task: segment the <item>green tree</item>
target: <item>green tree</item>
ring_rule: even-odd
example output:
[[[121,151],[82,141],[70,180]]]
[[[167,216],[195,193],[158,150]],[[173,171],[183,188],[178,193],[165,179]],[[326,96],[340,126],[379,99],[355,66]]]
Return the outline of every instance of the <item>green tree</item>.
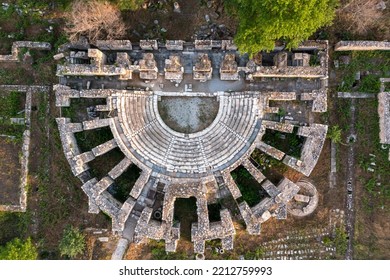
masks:
[[[274,49],[276,40],[283,39],[286,43],[286,47],[290,49],[298,46],[300,42],[305,40],[318,29],[331,23],[335,14],[335,9],[338,3],[338,0],[239,0],[225,0],[227,9],[237,16],[239,21],[239,26],[234,40],[239,49],[243,53],[247,53],[252,56],[262,50],[270,51]]]
[[[36,260],[38,256],[38,254],[36,246],[32,243],[31,238],[29,238],[25,241],[20,240],[19,238],[16,238],[11,241],[7,243],[4,247],[0,246],[0,259],[3,260]]]
[[[60,252],[61,256],[67,256],[71,258],[75,258],[78,255],[83,253],[86,245],[85,238],[84,234],[81,233],[79,229],[73,227],[73,226],[69,226],[64,229],[63,237],[60,242],[59,247]]]
[[[118,7],[121,10],[135,10],[140,9],[145,1],[146,0],[116,0]]]
[[[327,138],[328,138],[333,142],[336,144],[348,145],[342,142],[342,129],[337,125],[333,125],[335,126],[330,127],[327,134]]]

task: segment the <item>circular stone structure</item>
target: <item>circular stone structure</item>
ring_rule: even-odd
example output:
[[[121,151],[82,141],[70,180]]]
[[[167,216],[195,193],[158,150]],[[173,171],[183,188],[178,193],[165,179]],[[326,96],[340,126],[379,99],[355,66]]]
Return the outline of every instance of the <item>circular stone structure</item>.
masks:
[[[318,204],[318,193],[315,186],[310,182],[306,180],[301,180],[296,183],[300,188],[299,192],[293,197],[295,198],[289,201],[288,208],[289,213],[295,216],[302,217],[306,216],[314,212]]]
[[[190,133],[196,133],[208,127],[213,121],[217,115],[219,107],[219,102],[216,97],[187,97],[161,96],[158,103],[158,107],[161,117],[166,124],[175,131],[187,134]]]
[[[201,177],[214,172],[223,170],[232,165],[244,155],[258,135],[261,125],[261,119],[258,98],[248,94],[232,95],[219,95],[219,108],[216,118],[208,127],[201,131],[194,133],[186,134],[175,131],[165,124],[158,111],[158,96],[143,94],[121,94],[116,97],[117,121],[113,121],[113,133],[119,146],[125,154],[135,158],[153,170],[170,176],[181,177]],[[124,137],[118,137],[117,131],[123,132]]]

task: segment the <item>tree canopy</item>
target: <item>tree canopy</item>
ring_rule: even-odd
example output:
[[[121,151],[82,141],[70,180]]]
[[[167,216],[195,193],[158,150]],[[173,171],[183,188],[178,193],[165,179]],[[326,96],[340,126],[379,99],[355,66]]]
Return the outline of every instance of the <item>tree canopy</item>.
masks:
[[[19,238],[16,238],[5,244],[7,245],[3,246],[5,247],[0,246],[0,260],[36,260],[38,256],[37,248],[36,247],[32,242],[30,238],[29,238],[25,241],[20,240]]]
[[[239,26],[234,40],[240,51],[252,55],[262,50],[272,51],[275,46],[275,40],[281,39],[285,41],[288,49],[293,48],[298,46],[300,42],[305,40],[318,29],[331,23],[335,15],[335,10],[338,0],[225,0],[226,7],[239,18]]]
[[[336,144],[337,144],[348,145],[344,143],[342,141],[342,130],[338,125],[334,125],[328,129],[327,138],[328,138],[333,142]]]
[[[59,247],[61,256],[67,256],[71,258],[73,258],[77,256],[78,255],[83,253],[85,248],[85,237],[78,229],[71,226],[68,227],[64,229],[63,237],[60,242]]]

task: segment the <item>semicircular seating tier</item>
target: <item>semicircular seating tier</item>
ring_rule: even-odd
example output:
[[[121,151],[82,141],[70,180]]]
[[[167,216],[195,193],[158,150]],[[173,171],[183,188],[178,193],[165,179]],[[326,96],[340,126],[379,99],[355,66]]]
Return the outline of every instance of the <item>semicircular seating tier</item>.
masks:
[[[219,96],[219,110],[217,116],[209,127],[197,133],[185,134],[174,131],[165,124],[158,113],[158,95],[124,93],[112,97],[112,107],[117,109],[117,116],[111,119],[111,128],[116,139],[123,152],[131,158],[135,157],[139,161],[158,172],[176,176],[199,177],[211,172],[219,171],[228,168],[243,156],[257,137],[261,127],[261,118],[259,118],[259,105],[258,98],[245,94],[233,96],[229,95]]]

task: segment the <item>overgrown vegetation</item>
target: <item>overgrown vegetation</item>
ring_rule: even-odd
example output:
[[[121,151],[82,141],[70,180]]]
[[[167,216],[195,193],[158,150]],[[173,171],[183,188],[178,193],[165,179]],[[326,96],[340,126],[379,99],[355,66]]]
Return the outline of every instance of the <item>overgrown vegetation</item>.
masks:
[[[278,149],[295,158],[299,159],[301,155],[301,150],[304,141],[304,137],[297,135],[298,128],[295,126],[293,133],[283,133],[278,131],[272,130],[267,129],[262,139],[266,143]]]
[[[174,205],[174,224],[180,223],[180,230],[181,238],[185,240],[191,240],[191,229],[192,223],[197,223],[198,221],[196,199],[194,196],[189,198],[176,198]]]
[[[364,192],[360,202],[362,207],[362,210],[368,214],[372,213],[375,211],[390,211],[390,183],[389,185],[390,177],[390,163],[388,160],[388,145],[382,145],[379,141],[379,118],[377,111],[378,102],[376,99],[364,100],[359,101],[359,107],[357,121],[356,125],[358,134],[358,164],[363,172],[359,180],[363,187]]]
[[[355,188],[356,194],[356,206],[355,210],[356,216],[354,244],[354,258],[359,259],[388,258],[388,251],[380,245],[387,243],[383,238],[388,232],[386,228],[382,226],[388,215],[390,202],[390,175],[390,163],[388,159],[388,145],[382,145],[379,141],[379,129],[378,100],[373,98],[355,100],[356,119],[355,126],[357,135],[355,144],[357,187]],[[336,57],[343,55],[349,55],[351,59],[349,65],[343,65],[337,70],[337,76],[343,78],[343,83],[339,86],[338,91],[348,91],[378,93],[379,89],[379,77],[389,77],[390,58],[386,52],[377,51],[363,52],[349,52],[335,53]],[[333,124],[338,126],[342,131],[341,139],[347,139],[351,120],[351,100],[336,99],[333,114],[334,119]],[[355,81],[355,75],[359,70],[361,77],[360,81]],[[340,162],[345,153],[341,150],[339,156]]]
[[[117,3],[119,9],[123,11],[134,10],[140,9],[145,2],[145,0],[112,0],[112,2]]]
[[[11,123],[11,118],[20,118],[24,119],[24,103],[23,94],[16,92],[2,92],[0,95],[0,134],[6,134],[4,135],[14,136],[13,140],[19,142],[22,140],[23,133],[25,129],[25,124]]]
[[[338,144],[342,144],[347,145],[343,143],[342,138],[342,129],[337,125],[333,125],[335,126],[332,126],[328,129],[327,138],[329,138],[333,143]]]
[[[335,231],[335,235],[332,241],[336,249],[336,253],[339,257],[343,257],[345,256],[348,244],[348,237],[347,233],[344,228],[338,227]]]
[[[276,40],[284,40],[288,49],[298,46],[299,43],[306,39],[321,27],[330,24],[334,17],[336,8],[338,1],[334,0],[315,0],[303,1],[287,0],[278,1],[268,0],[263,1],[251,0],[225,0],[226,5],[239,19],[239,25],[237,33],[234,40],[242,53],[247,53],[252,56],[261,50],[265,50],[269,51],[274,49]]]
[[[64,231],[63,236],[60,242],[59,247],[60,252],[61,256],[66,256],[70,258],[74,258],[79,255],[83,253],[86,246],[85,238],[84,234],[81,233],[79,229],[72,227],[74,226],[69,226],[64,229]]]
[[[118,178],[115,181],[114,185],[109,188],[108,190],[113,196],[115,198],[119,201],[123,203],[127,200],[134,185],[140,175],[142,170],[138,168],[135,164],[133,164]]]
[[[14,213],[0,212],[0,223],[1,227],[0,234],[0,244],[5,244],[15,238],[18,237],[22,239],[26,238],[28,235],[28,228],[31,223],[31,212],[21,213]]]
[[[31,238],[27,238],[25,241],[18,239],[20,238],[16,238],[6,243],[5,246],[0,246],[0,260],[36,260],[38,256],[37,248],[36,247],[32,242]]]
[[[281,179],[283,178],[283,173],[287,171],[289,169],[288,168],[283,162],[279,161],[272,157],[267,155],[256,148],[252,154],[251,153],[251,158],[256,165],[261,169],[260,171],[269,179],[273,182],[277,182]]]
[[[356,52],[345,53],[341,52],[336,54],[336,58],[342,55],[351,55],[351,62],[347,65],[343,65],[339,68],[344,78],[338,89],[339,91],[352,92],[350,91],[360,92],[377,93],[379,92],[380,84],[379,78],[384,77],[389,77],[390,73],[390,56],[384,51],[354,51]],[[355,79],[355,75],[359,70],[362,77],[360,81]]]
[[[243,200],[247,202],[250,207],[252,207],[259,203],[262,199],[268,196],[267,192],[262,188],[260,183],[256,181],[248,171],[244,167],[240,166],[231,173],[231,174],[237,185],[242,195]]]
[[[152,248],[151,251],[151,259],[156,260],[185,260],[190,259],[190,257],[187,253],[182,251],[180,252],[173,252],[175,253],[170,252],[166,252],[165,247],[165,243],[164,241],[160,241],[150,240],[148,245]]]

